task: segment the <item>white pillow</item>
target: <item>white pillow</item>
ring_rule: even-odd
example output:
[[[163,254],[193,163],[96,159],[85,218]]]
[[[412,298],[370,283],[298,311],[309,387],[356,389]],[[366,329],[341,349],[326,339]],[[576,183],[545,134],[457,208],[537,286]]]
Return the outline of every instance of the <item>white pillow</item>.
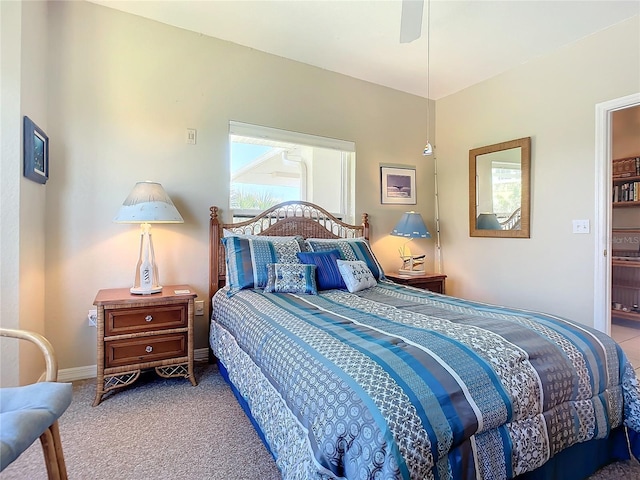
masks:
[[[364,261],[346,261],[338,259],[337,261],[338,268],[349,292],[354,293],[377,285],[377,282],[371,271]]]

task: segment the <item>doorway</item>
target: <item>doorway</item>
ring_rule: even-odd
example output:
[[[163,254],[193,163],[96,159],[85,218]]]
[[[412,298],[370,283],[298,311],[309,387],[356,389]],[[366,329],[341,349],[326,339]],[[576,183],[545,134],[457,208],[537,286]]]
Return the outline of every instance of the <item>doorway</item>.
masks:
[[[594,219],[595,247],[595,267],[594,324],[595,328],[609,334],[611,330],[611,264],[609,254],[611,250],[612,208],[612,116],[613,112],[631,107],[640,106],[640,93],[639,93],[601,103],[596,105],[596,210]]]

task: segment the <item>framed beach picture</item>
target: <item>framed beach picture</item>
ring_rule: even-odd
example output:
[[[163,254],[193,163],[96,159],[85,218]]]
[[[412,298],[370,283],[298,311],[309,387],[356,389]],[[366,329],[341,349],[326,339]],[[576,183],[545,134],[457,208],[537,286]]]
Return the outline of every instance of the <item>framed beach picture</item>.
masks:
[[[49,140],[45,132],[34,123],[29,117],[24,116],[24,157],[23,161],[24,167],[24,176],[40,184],[45,184],[49,176]]]
[[[416,204],[416,171],[414,167],[389,167],[381,166],[381,204],[401,204],[412,205]]]

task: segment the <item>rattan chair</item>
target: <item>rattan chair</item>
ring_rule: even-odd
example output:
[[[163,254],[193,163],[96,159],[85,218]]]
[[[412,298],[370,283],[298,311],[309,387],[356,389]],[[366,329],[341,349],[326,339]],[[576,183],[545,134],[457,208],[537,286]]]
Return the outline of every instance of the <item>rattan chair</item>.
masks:
[[[0,388],[0,471],[4,470],[11,463],[39,437],[41,441],[49,480],[67,480],[67,475],[58,426],[58,419],[71,403],[72,387],[70,383],[57,383],[57,361],[52,346],[46,338],[33,332],[0,328],[0,337],[10,337],[30,341],[39,347],[45,357],[46,367],[46,376],[44,381],[25,386]]]

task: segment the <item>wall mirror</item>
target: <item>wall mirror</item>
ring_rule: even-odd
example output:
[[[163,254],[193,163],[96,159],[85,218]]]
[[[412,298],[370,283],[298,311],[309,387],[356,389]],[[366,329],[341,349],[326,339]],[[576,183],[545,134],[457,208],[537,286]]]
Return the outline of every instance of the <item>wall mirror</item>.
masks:
[[[519,139],[469,150],[469,214],[470,236],[479,237],[530,238],[530,165],[531,137]]]

